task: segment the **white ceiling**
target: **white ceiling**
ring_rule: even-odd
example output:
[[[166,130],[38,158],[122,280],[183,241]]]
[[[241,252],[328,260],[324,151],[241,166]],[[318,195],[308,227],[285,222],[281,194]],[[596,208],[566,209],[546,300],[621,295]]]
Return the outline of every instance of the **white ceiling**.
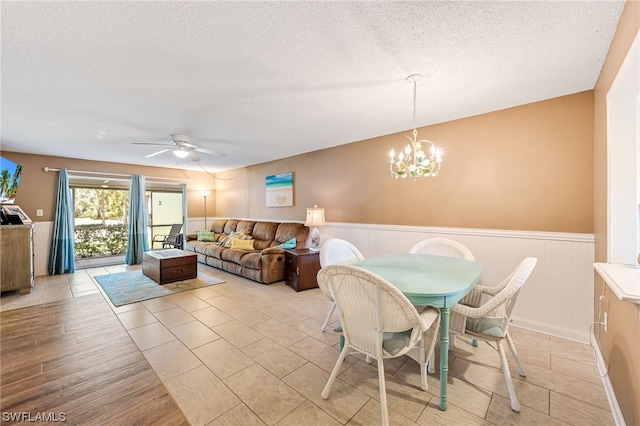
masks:
[[[623,0],[601,1],[499,1],[451,2],[447,1],[253,2],[190,1],[176,2],[62,2],[2,2],[1,150],[215,172],[254,164],[401,131],[412,128],[412,87],[404,78],[416,72],[425,76],[418,84],[417,117],[418,127],[593,89],[624,6]],[[185,133],[197,146],[226,153],[225,158],[202,154],[200,162],[178,160],[169,152],[149,158],[144,157],[162,147],[136,145],[132,142],[167,141],[170,133]]]

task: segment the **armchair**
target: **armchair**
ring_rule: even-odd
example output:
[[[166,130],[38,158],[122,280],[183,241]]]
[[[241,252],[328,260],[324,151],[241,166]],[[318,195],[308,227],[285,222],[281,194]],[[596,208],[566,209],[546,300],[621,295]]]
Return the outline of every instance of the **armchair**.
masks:
[[[402,292],[378,275],[352,265],[339,265],[323,267],[318,274],[318,282],[330,290],[337,305],[345,342],[326,385],[321,394],[322,399],[327,399],[342,365],[344,359],[351,349],[377,360],[382,424],[389,425],[386,395],[385,378],[383,359],[402,356],[414,348],[418,348],[422,389],[427,391],[426,363],[434,349],[440,318],[439,310],[428,306],[420,314]]]
[[[525,375],[508,330],[516,300],[520,290],[531,274],[537,262],[536,257],[527,257],[520,264],[502,283],[495,287],[489,287],[478,285],[466,296],[467,304],[457,304],[452,307],[450,313],[450,333],[462,336],[468,335],[475,339],[487,342],[496,342],[501,360],[502,368],[511,402],[511,407],[514,412],[519,412],[521,408],[516,395],[502,341],[506,340],[517,366],[520,377]]]
[[[347,241],[342,239],[333,238],[326,241],[321,247],[319,257],[321,268],[333,264],[345,264],[365,259],[364,257],[358,249],[354,245]],[[332,306],[320,330],[324,332],[336,308],[336,304],[329,290],[319,285],[321,290],[329,300],[333,301]]]
[[[472,253],[467,247],[457,241],[445,238],[430,238],[417,242],[409,251],[409,253],[415,253],[441,256],[459,258],[471,261],[475,261],[474,255]],[[433,355],[429,361],[428,371],[433,374],[435,371],[435,355]],[[455,335],[451,335],[449,349],[453,349],[455,346]],[[465,303],[466,296],[458,303]]]
[[[180,233],[183,225],[181,224],[173,224],[170,231],[168,235],[158,234],[153,236],[151,247],[153,248],[156,242],[161,244],[161,248],[167,248],[171,247],[179,249],[182,249],[184,241],[183,234]]]

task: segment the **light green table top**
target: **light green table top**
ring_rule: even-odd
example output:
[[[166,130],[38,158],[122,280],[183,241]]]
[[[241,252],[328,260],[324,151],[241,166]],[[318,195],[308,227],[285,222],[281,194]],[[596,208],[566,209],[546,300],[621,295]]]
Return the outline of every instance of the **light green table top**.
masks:
[[[360,267],[381,276],[395,286],[415,305],[428,305],[440,308],[451,307],[463,297],[478,283],[483,267],[477,263],[457,258],[419,254],[400,253],[377,256],[353,263],[354,266]]]

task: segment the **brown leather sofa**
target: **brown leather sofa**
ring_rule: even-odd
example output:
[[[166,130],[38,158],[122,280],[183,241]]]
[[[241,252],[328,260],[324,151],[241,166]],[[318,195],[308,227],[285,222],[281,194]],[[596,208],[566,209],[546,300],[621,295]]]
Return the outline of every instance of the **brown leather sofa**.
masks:
[[[196,233],[187,235],[184,250],[197,254],[197,261],[264,284],[285,280],[285,249],[276,247],[295,238],[297,248],[303,248],[308,236],[309,228],[299,223],[284,223],[229,219],[215,220],[211,228],[214,241],[198,241]],[[241,233],[253,240],[253,250],[242,250],[225,247],[219,244],[233,233]]]

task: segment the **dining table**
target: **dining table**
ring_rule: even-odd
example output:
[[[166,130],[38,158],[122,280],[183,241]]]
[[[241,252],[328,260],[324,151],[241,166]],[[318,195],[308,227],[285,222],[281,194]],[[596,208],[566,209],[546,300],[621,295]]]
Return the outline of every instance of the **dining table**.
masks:
[[[447,409],[448,350],[449,346],[449,318],[450,308],[459,301],[478,283],[482,270],[482,265],[476,262],[450,257],[411,253],[393,253],[371,257],[351,264],[377,274],[395,286],[416,306],[432,306],[438,308],[441,314],[440,331],[440,397],[439,408],[444,411]]]

